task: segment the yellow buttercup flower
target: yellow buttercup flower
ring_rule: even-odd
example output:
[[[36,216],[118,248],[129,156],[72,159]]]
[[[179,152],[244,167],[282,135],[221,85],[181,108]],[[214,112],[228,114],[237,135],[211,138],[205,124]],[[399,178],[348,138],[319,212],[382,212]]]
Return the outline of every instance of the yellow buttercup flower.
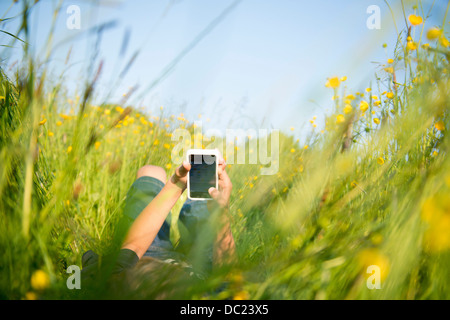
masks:
[[[391,64],[395,61],[393,59],[389,59],[386,61],[390,64]]]
[[[406,46],[408,50],[413,51],[417,49],[417,47],[416,43],[412,41],[408,41],[407,44],[407,46]]]
[[[46,123],[47,121],[47,120],[45,117],[43,120],[39,122],[39,125],[42,125]]]
[[[417,15],[412,14],[410,15],[409,15],[408,19],[411,24],[415,26],[419,25],[423,23],[423,18],[421,16],[417,16]]]
[[[35,293],[30,291],[31,292],[27,292],[25,295],[25,300],[37,300],[38,298],[38,297]]]
[[[340,114],[336,116],[336,123],[339,124],[345,122],[345,118],[344,115]]]
[[[363,269],[365,274],[368,266],[375,265],[380,268],[380,280],[384,280],[388,274],[390,267],[390,263],[388,257],[382,253],[379,249],[375,248],[368,248],[370,249],[365,249],[361,251],[358,255],[358,261]],[[365,275],[369,276],[368,274]]]
[[[31,279],[31,287],[36,290],[43,290],[47,289],[50,285],[50,279],[47,273],[41,270],[37,270],[32,274]]]
[[[61,121],[57,121],[56,124],[57,126],[61,126],[62,124],[62,122]]]
[[[53,137],[54,135],[54,133],[50,131],[49,130],[48,135],[49,137]]]
[[[347,114],[351,113],[353,109],[351,105],[349,104],[347,104],[343,109],[344,113]]]
[[[387,91],[386,96],[388,99],[393,99],[394,97],[394,93],[392,92],[388,92]]]
[[[380,166],[381,165],[385,163],[385,161],[382,157],[378,157],[380,158],[377,158],[377,162]]]
[[[237,292],[233,297],[233,300],[247,300],[249,299],[249,295],[248,292],[244,291],[239,291],[241,292]]]
[[[290,151],[292,153],[294,153],[296,151],[293,147]]]
[[[340,81],[338,77],[334,77],[329,79],[328,80],[326,83],[326,87],[334,88],[338,88],[340,84]]]
[[[367,111],[369,107],[369,105],[366,101],[362,100],[360,103],[360,110],[363,112]]]
[[[435,126],[436,129],[440,131],[444,131],[445,130],[445,126],[443,121],[441,120],[437,122],[436,122],[434,126]]]
[[[101,144],[101,142],[97,141],[96,141],[94,145],[95,149],[98,150],[100,148]]]
[[[69,146],[67,150],[67,153],[71,153],[71,152],[73,148],[72,146]]]
[[[421,215],[422,220],[427,223],[428,227],[424,235],[424,243],[426,251],[438,252],[450,249],[450,232],[447,231],[450,230],[450,203],[448,199],[450,195],[448,194],[439,193],[439,194],[434,195],[427,199],[422,206]]]
[[[448,40],[445,36],[441,36],[439,39],[440,44],[444,47],[448,47],[450,46],[450,42]]]
[[[119,106],[118,105],[115,109],[117,112],[122,113],[123,113],[124,109]]]
[[[379,124],[380,122],[381,121],[377,118],[374,118],[373,120],[375,124]]]
[[[427,31],[427,37],[429,40],[433,40],[439,38],[441,36],[442,32],[443,31],[438,28],[433,28]]]

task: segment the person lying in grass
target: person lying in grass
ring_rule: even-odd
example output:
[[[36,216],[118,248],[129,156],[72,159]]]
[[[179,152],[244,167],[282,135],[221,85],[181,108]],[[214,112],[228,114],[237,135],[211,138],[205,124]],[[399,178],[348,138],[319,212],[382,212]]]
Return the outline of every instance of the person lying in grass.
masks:
[[[213,201],[195,201],[187,200],[180,211],[179,220],[191,236],[183,237],[175,250],[170,240],[170,227],[166,219],[175,204],[187,187],[187,176],[191,166],[186,160],[176,170],[172,177],[166,181],[166,174],[163,168],[151,165],[144,166],[138,170],[136,180],[128,191],[121,223],[122,234],[127,230],[120,250],[114,259],[110,259],[109,272],[116,278],[125,272],[129,273],[135,271],[137,275],[143,270],[155,270],[175,265],[189,269],[188,274],[201,274],[210,267],[218,267],[231,264],[236,259],[235,244],[230,228],[229,215],[229,203],[232,187],[231,181],[225,170],[226,165],[222,158],[218,166],[219,189],[213,188],[208,189]],[[95,279],[99,271],[100,257],[90,250],[83,255],[82,262],[82,279]],[[199,271],[185,261],[196,261]]]

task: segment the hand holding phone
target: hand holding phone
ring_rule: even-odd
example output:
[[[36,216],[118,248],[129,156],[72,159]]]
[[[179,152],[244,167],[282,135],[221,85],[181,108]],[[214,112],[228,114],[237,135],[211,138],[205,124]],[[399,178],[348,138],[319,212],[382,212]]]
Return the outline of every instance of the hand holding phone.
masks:
[[[187,160],[191,167],[188,174],[187,180],[188,198],[192,200],[211,200],[213,199],[209,191],[210,188],[218,189],[219,185],[218,171],[219,155],[217,150],[193,149],[187,151]]]

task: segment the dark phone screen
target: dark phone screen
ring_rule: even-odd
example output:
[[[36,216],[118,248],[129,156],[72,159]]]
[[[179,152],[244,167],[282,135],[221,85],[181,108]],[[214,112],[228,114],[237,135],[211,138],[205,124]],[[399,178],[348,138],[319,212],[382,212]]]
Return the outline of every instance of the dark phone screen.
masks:
[[[189,172],[190,192],[190,198],[211,198],[207,190],[211,187],[216,187],[216,156],[212,155],[190,155],[190,159],[191,168]]]

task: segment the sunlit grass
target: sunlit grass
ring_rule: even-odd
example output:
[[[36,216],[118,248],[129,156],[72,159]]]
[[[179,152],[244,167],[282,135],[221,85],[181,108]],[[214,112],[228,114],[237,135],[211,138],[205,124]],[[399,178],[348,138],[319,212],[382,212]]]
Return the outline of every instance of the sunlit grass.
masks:
[[[260,175],[260,165],[228,165],[228,170],[234,185],[231,202],[232,226],[240,261],[230,270],[219,270],[204,281],[177,282],[185,287],[182,293],[168,290],[164,297],[227,299],[423,299],[450,298],[449,278],[450,274],[450,165],[447,155],[450,146],[446,133],[450,126],[448,113],[450,92],[449,44],[441,30],[433,27],[424,33],[424,39],[404,37],[394,55],[379,65],[373,83],[361,92],[352,92],[346,76],[331,76],[323,82],[330,89],[334,110],[327,115],[323,124],[311,119],[311,135],[302,144],[290,135],[294,128],[285,128],[280,136],[279,172],[269,176]],[[2,69],[0,93],[0,241],[2,253],[0,260],[0,297],[12,299],[61,298],[73,297],[65,285],[68,265],[81,265],[81,255],[90,248],[103,255],[118,247],[114,237],[127,191],[133,182],[138,168],[146,164],[158,165],[166,169],[169,176],[176,167],[171,161],[171,152],[177,142],[171,140],[175,128],[187,128],[193,135],[194,125],[182,114],[172,114],[162,106],[156,114],[124,105],[92,104],[93,82],[77,96],[66,96],[63,82],[50,85],[42,74],[38,74],[34,61],[29,60],[13,79],[8,79]],[[367,286],[367,266],[376,265],[381,269],[381,290],[370,290]],[[422,24],[422,16],[410,16],[409,21],[419,29]],[[183,231],[174,226],[172,240],[176,244]],[[171,212],[174,223],[182,204],[180,200]],[[238,147],[254,153],[248,140]],[[165,284],[158,282],[162,287],[152,287],[149,291],[166,290]],[[397,73],[407,74],[401,81]],[[107,293],[99,291],[97,297]]]

